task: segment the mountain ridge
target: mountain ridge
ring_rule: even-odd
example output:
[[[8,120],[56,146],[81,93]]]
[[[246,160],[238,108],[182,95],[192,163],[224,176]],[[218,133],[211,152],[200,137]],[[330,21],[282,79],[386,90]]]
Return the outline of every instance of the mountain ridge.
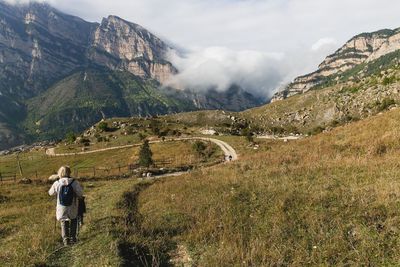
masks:
[[[392,29],[387,29],[379,30],[374,32],[358,34],[345,43],[342,47],[337,50],[332,54],[326,57],[324,61],[319,65],[317,70],[309,74],[303,75],[298,77],[281,91],[277,92],[273,97],[272,102],[279,100],[298,94],[304,93],[320,85],[328,80],[340,79],[340,75],[364,63],[369,63],[381,57],[400,49],[400,28]]]
[[[35,3],[12,5],[0,0],[0,149],[45,138],[61,138],[61,130],[52,131],[60,134],[49,135],[46,130],[59,127],[65,127],[64,131],[74,130],[81,131],[88,125],[95,123],[104,113],[113,116],[147,116],[175,112],[190,111],[200,109],[223,109],[242,110],[262,104],[262,100],[247,93],[243,88],[236,90],[234,86],[224,93],[216,93],[211,87],[209,92],[196,92],[189,89],[181,90],[160,86],[179,71],[166,59],[165,54],[174,48],[143,27],[114,15],[107,16],[99,23],[86,21],[78,17],[61,12],[46,3]],[[79,73],[84,73],[89,71],[95,78],[102,74],[104,85],[102,93],[106,95],[112,93],[114,104],[98,94],[91,94],[95,105],[86,105],[87,114],[95,114],[88,118],[81,111],[62,113],[61,109],[46,101],[38,101],[41,97],[53,95],[47,92],[56,87],[63,88],[63,94],[57,95],[58,98],[72,94],[65,94],[66,87],[59,83],[76,80],[70,90],[92,90],[92,92],[101,87],[98,83],[94,86],[83,89],[84,78],[77,78]],[[69,108],[81,107],[82,102],[78,93],[68,100]],[[115,82],[116,77],[123,77],[127,81]],[[120,94],[121,90],[131,95]],[[68,103],[59,99],[59,103]],[[60,121],[53,120],[60,117]],[[233,98],[232,91],[236,94]],[[43,108],[47,113],[42,113]]]

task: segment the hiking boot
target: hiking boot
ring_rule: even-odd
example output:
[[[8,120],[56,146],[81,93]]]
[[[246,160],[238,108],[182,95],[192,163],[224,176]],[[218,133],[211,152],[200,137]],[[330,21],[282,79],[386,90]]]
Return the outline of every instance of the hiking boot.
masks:
[[[64,246],[68,246],[70,243],[68,239],[66,238],[64,239],[63,240],[63,244]]]
[[[77,239],[76,238],[72,238],[71,243],[72,244],[73,244],[77,243]]]

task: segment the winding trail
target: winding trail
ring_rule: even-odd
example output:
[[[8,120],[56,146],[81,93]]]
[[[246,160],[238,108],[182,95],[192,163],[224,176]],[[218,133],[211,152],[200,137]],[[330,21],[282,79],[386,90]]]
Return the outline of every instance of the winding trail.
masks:
[[[148,142],[152,144],[164,142],[180,141],[189,140],[199,140],[211,142],[219,146],[224,153],[225,159],[230,161],[234,161],[238,159],[238,155],[234,148],[227,143],[218,139],[213,138],[201,137],[190,137],[186,138],[182,138],[168,139],[164,141],[159,140]],[[96,150],[79,152],[71,153],[55,153],[55,148],[50,148],[46,150],[46,155],[53,157],[60,157],[80,155],[90,154],[95,153],[113,150],[117,150],[126,148],[137,147],[141,146],[141,144],[135,144],[131,145],[126,145],[100,149]]]

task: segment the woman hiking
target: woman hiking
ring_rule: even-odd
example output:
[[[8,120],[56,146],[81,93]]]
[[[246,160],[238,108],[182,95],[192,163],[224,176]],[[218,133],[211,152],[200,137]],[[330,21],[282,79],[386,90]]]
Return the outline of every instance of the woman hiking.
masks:
[[[65,246],[75,243],[77,240],[77,230],[78,222],[77,218],[78,214],[79,199],[83,197],[83,190],[79,183],[71,177],[71,169],[67,166],[62,166],[58,172],[59,180],[54,183],[48,192],[50,196],[56,195],[57,197],[56,216],[57,220],[61,222],[61,235]]]

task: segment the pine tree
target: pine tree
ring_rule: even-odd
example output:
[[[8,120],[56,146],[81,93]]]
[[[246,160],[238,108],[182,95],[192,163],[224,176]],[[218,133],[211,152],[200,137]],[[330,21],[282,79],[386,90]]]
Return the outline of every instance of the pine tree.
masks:
[[[149,167],[154,164],[152,157],[153,154],[150,148],[148,140],[145,140],[139,152],[139,162],[138,162],[141,167]]]

